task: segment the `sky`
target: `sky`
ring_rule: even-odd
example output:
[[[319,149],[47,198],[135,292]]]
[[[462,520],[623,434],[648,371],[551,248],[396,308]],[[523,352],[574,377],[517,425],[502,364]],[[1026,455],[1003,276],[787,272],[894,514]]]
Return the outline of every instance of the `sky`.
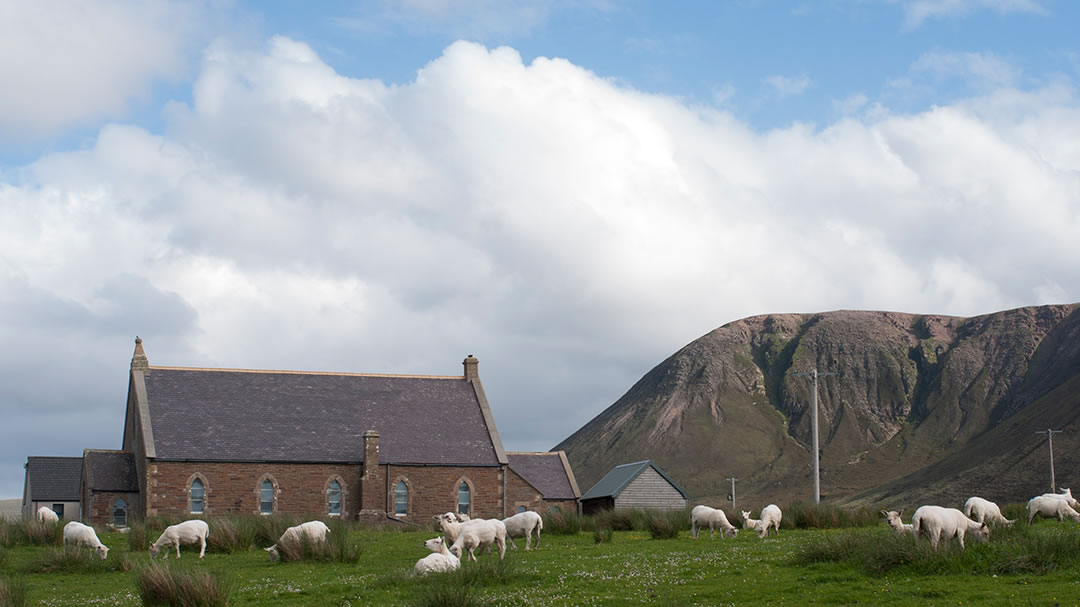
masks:
[[[641,376],[687,343],[727,322],[758,314],[863,309],[969,316],[1022,306],[1080,302],[1080,53],[1075,34],[1080,5],[1062,0],[871,0],[668,2],[593,0],[374,0],[344,3],[142,0],[0,0],[0,470],[0,498],[20,498],[28,455],[81,455],[83,448],[120,448],[130,357],[140,335],[151,365],[453,375],[473,353],[507,450],[549,450],[619,398]]]

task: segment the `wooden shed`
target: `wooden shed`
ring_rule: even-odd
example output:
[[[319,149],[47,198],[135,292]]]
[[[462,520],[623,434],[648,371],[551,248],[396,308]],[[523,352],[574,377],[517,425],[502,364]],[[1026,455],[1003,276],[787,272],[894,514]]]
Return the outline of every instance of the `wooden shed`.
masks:
[[[616,466],[581,497],[582,512],[588,514],[607,509],[655,509],[674,510],[686,508],[688,503],[688,494],[654,463],[649,460]]]

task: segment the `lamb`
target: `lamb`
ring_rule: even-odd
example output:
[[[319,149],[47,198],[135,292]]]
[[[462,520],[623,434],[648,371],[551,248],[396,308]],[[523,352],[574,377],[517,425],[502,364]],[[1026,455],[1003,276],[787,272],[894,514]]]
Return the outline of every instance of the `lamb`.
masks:
[[[1066,516],[1076,522],[1080,522],[1080,515],[1068,502],[1063,496],[1054,494],[1037,496],[1028,501],[1028,510],[1029,514],[1028,523],[1031,524],[1036,516],[1052,517],[1056,516],[1059,522],[1063,521]]]
[[[164,559],[168,559],[169,550],[175,546],[176,558],[180,558],[180,545],[199,543],[200,547],[199,559],[204,558],[209,529],[206,522],[198,519],[193,519],[177,524],[168,526],[154,543],[150,546],[149,551],[150,558],[154,560],[163,547],[165,551]]]
[[[543,519],[538,513],[530,511],[524,511],[502,520],[506,528],[507,538],[510,542],[511,548],[516,550],[516,545],[513,541],[512,537],[525,537],[526,541],[525,550],[530,550],[530,543],[535,533],[535,546],[539,547],[540,535],[543,525]]]
[[[41,506],[36,513],[37,520],[44,523],[57,523],[59,519],[57,514],[51,509],[45,506]]]
[[[760,516],[761,520],[750,519],[750,511],[743,511],[744,526],[755,530],[761,539],[769,535],[770,529],[775,529],[778,536],[779,534],[779,528],[782,516],[781,510],[775,504],[771,504],[762,509]]]
[[[928,505],[917,509],[912,518],[913,531],[916,543],[922,535],[926,535],[930,540],[932,546],[936,549],[942,538],[957,537],[961,548],[964,549],[964,538],[966,533],[971,533],[974,538],[982,543],[988,541],[991,529],[984,523],[979,523],[970,519],[957,509]]]
[[[267,548],[263,549],[269,553],[270,561],[276,561],[280,556],[280,546],[291,545],[299,545],[303,542],[305,538],[312,543],[323,543],[326,538],[326,534],[331,531],[324,522],[316,520],[307,522],[288,528],[279,539],[277,543]]]
[[[912,524],[907,524],[903,523],[902,518],[903,508],[899,512],[895,511],[889,511],[881,510],[881,512],[886,519],[888,523],[897,535],[910,534],[914,534],[914,529]]]
[[[971,497],[966,502],[964,508],[964,514],[970,518],[981,523],[1011,525],[1015,523],[1015,520],[1008,520],[1002,514],[997,504],[979,497]]]
[[[108,554],[109,548],[101,543],[93,527],[88,526],[76,521],[71,521],[64,526],[63,535],[64,544],[73,544],[80,547],[85,546],[92,548],[96,551],[101,560],[105,560]]]
[[[690,517],[692,537],[697,540],[699,532],[699,527],[704,527],[707,525],[710,530],[710,538],[714,535],[717,527],[721,528],[721,539],[726,535],[734,538],[737,534],[737,530],[728,520],[724,511],[720,509],[716,509],[703,505],[698,505],[693,508]]]
[[[432,553],[418,560],[414,567],[414,571],[415,575],[422,576],[431,573],[452,571],[460,568],[460,559],[449,551],[442,537],[436,537],[425,542],[424,544]]]
[[[501,520],[492,519],[490,520],[474,520],[462,525],[457,539],[449,549],[457,558],[461,559],[463,551],[467,550],[471,560],[476,561],[474,550],[479,547],[495,544],[499,551],[500,560],[505,557],[506,527]]]

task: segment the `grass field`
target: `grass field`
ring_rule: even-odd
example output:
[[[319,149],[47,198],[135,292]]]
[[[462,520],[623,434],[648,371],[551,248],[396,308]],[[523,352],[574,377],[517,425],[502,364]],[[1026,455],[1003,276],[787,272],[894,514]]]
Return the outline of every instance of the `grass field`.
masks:
[[[1080,568],[1070,556],[1045,558],[1048,553],[1070,551],[1080,544],[1080,526],[1047,520],[1031,527],[1021,526],[986,544],[971,545],[963,555],[953,547],[940,556],[895,536],[883,525],[855,530],[785,529],[780,536],[762,540],[747,531],[732,539],[702,537],[694,541],[685,529],[674,539],[653,539],[648,531],[618,531],[598,536],[593,533],[543,536],[539,550],[524,552],[522,539],[501,564],[495,554],[481,554],[479,563],[465,563],[462,572],[417,579],[410,575],[414,562],[427,554],[421,543],[436,534],[432,531],[382,531],[353,527],[349,533],[362,547],[357,563],[299,561],[273,564],[259,548],[230,553],[209,552],[201,562],[188,547],[180,561],[168,565],[183,572],[209,572],[228,589],[229,605],[307,605],[314,606],[411,605],[624,605],[628,603],[670,605],[973,605],[1080,605]],[[0,583],[23,591],[26,605],[141,605],[137,579],[150,562],[145,551],[130,552],[128,536],[103,532],[100,539],[111,548],[107,562],[63,559],[57,547],[10,543],[0,550]]]

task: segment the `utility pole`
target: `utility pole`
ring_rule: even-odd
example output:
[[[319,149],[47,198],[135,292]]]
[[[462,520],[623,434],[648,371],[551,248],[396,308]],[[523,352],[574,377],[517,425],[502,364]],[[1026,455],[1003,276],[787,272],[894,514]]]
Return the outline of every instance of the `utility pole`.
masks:
[[[731,477],[726,479],[731,482],[731,491],[729,496],[732,503],[732,507],[733,511],[736,508],[735,503],[735,481],[739,479]]]
[[[809,377],[813,379],[813,391],[811,420],[813,463],[814,504],[820,504],[820,471],[819,462],[820,458],[819,447],[818,418],[818,378],[837,374],[834,372],[823,372],[819,373],[816,368],[808,372],[795,372],[791,375],[802,377]]]
[[[1036,431],[1035,434],[1043,434],[1047,435],[1049,446],[1050,480],[1051,484],[1051,492],[1056,492],[1056,487],[1054,465],[1053,452],[1052,435],[1056,433],[1062,433],[1062,430],[1056,430],[1048,429],[1044,431]]]

